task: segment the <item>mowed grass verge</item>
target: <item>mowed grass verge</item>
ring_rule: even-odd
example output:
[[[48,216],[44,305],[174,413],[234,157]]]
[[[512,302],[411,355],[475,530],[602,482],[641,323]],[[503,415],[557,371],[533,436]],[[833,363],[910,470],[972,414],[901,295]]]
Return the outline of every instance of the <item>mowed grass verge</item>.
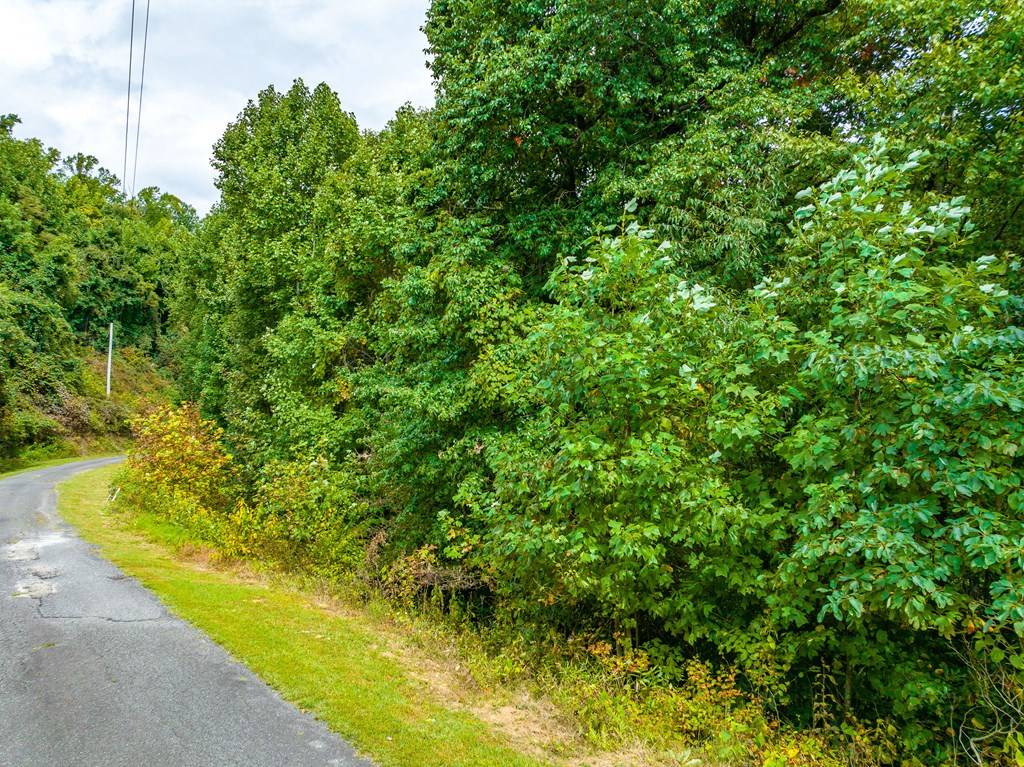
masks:
[[[183,539],[178,529],[142,512],[135,518],[106,512],[110,481],[119,467],[113,466],[81,473],[59,485],[59,512],[85,539],[98,545],[103,555],[157,594],[175,614],[199,628],[297,706],[312,713],[382,767],[535,767],[549,763],[515,751],[514,745],[470,713],[445,706],[388,651],[389,643],[369,619],[356,614],[344,614],[317,604],[314,595],[270,578],[252,578],[238,572],[207,567],[176,554]]]

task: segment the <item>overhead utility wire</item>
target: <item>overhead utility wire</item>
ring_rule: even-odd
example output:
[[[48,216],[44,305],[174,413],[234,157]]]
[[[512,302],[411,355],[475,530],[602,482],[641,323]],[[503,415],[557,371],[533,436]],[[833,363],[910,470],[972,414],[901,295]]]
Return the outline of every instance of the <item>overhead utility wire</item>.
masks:
[[[139,141],[141,126],[142,104],[146,62],[146,55],[148,44],[148,30],[150,7],[150,0],[146,1],[146,14],[144,28],[144,43],[143,47],[141,73],[140,78],[136,137],[134,157],[132,184],[132,197],[135,196],[139,146]]]
[[[131,74],[132,76],[134,31],[135,5],[135,0],[132,0],[130,35],[129,68],[128,69],[128,84],[125,129],[123,171],[122,176],[122,194],[126,194],[127,184],[127,169],[128,143],[130,120]]]

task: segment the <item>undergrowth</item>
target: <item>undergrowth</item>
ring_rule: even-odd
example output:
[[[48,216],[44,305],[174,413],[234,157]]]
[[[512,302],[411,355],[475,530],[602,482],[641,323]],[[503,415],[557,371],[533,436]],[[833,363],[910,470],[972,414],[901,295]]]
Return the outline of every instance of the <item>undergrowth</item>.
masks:
[[[132,419],[152,408],[170,401],[174,395],[171,385],[144,353],[132,347],[126,347],[115,352],[112,369],[112,397],[106,398],[106,354],[84,349],[79,381],[76,386],[61,386],[53,400],[20,400],[14,417],[22,436],[11,443],[20,445],[15,449],[0,450],[0,473],[19,469],[58,459],[121,452],[127,448],[130,440]]]
[[[482,622],[470,583],[455,583],[430,549],[386,563],[379,555],[385,543],[366,526],[364,536],[328,537],[320,533],[344,489],[325,481],[316,461],[305,471],[277,472],[272,487],[245,499],[231,456],[222,448],[220,430],[189,407],[162,410],[136,421],[136,445],[118,479],[117,509],[134,515],[144,508],[148,517],[171,527],[177,546],[208,549],[219,562],[241,562],[268,572],[290,572],[311,588],[398,626],[420,649],[463,671],[471,687],[500,697],[523,693],[554,705],[574,738],[597,751],[638,754],[630,764],[685,764],[695,761],[743,765],[844,765],[855,752],[859,765],[882,762],[886,733],[861,725],[821,722],[812,730],[800,730],[784,722],[733,670],[693,657],[672,675],[621,637],[596,632],[566,636],[499,612]]]

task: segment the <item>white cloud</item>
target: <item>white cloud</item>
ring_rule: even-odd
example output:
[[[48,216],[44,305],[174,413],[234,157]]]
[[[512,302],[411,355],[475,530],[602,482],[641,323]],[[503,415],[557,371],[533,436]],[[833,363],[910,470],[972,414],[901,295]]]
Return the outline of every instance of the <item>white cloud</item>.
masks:
[[[433,93],[423,51],[427,43],[420,30],[429,0],[235,0],[212,3],[202,0],[152,0],[137,187],[155,184],[182,197],[205,212],[216,198],[209,158],[212,145],[249,99],[271,83],[284,90],[299,76],[311,86],[324,81],[339,93],[344,108],[355,113],[361,127],[380,129],[403,102],[430,106]],[[101,164],[120,176],[122,171],[130,0],[4,0],[0,5],[0,113],[15,112],[22,120],[16,135],[36,137],[66,153],[81,151],[99,157]],[[140,59],[145,0],[136,0],[136,67]],[[134,107],[128,161],[134,150]],[[132,104],[137,98],[138,68]]]

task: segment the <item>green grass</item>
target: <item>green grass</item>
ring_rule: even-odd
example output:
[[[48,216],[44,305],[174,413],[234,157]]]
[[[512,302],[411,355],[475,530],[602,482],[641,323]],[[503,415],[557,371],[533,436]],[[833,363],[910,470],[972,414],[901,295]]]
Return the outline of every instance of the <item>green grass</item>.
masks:
[[[536,767],[547,763],[522,754],[472,714],[445,706],[388,651],[389,641],[372,621],[357,614],[340,614],[317,605],[310,594],[271,579],[248,579],[237,573],[197,566],[177,556],[177,547],[186,541],[180,529],[143,513],[134,518],[104,513],[109,484],[118,467],[106,467],[77,475],[59,486],[59,512],[88,540],[99,545],[102,554],[156,593],[173,612],[202,630],[297,706],[309,711],[383,767]]]

